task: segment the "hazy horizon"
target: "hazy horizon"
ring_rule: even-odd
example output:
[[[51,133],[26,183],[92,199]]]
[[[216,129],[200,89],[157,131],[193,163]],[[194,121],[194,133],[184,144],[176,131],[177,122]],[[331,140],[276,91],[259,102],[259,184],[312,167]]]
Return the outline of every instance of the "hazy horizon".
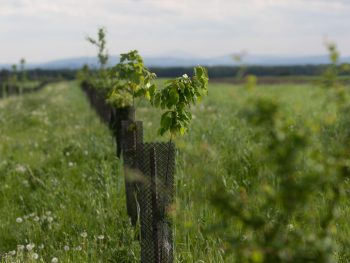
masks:
[[[60,59],[95,56],[96,49],[84,40],[87,35],[96,36],[97,28],[103,26],[107,28],[108,49],[111,55],[117,55],[132,49],[138,49],[143,56],[178,56],[185,54],[195,57],[206,58],[221,56],[244,51],[251,55],[290,56],[310,56],[327,54],[323,43],[326,38],[337,43],[342,56],[350,56],[350,37],[347,27],[350,23],[350,1],[344,0],[329,1],[325,0],[215,0],[113,0],[58,0],[54,2],[45,0],[1,0],[0,13],[0,32],[1,36],[0,63],[17,63],[22,56],[30,63],[40,63]]]

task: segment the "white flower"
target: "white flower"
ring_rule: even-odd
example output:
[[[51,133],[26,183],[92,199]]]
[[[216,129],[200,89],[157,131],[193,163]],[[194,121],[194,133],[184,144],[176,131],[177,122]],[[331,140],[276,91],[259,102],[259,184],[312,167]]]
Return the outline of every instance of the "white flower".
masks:
[[[68,152],[66,152],[66,156],[70,156],[70,153]]]
[[[10,250],[8,254],[11,256],[15,256],[16,255],[16,251],[14,250],[11,251]]]
[[[99,240],[103,240],[104,239],[104,235],[100,235],[97,237]]]
[[[24,248],[24,245],[17,245],[17,250],[21,251],[24,250],[25,246]]]
[[[22,173],[26,172],[26,167],[23,165],[17,165],[15,169],[16,172],[21,173]]]
[[[58,258],[54,257],[53,257],[51,261],[51,263],[57,263],[58,262]]]
[[[81,233],[81,237],[86,238],[87,236],[87,231],[86,233],[85,231]]]
[[[53,222],[53,217],[49,216],[47,219],[48,222],[51,223]]]
[[[37,247],[40,249],[44,249],[44,244],[41,244]]]
[[[73,167],[74,165],[74,163],[73,162],[69,162],[68,165],[69,167]]]
[[[66,245],[65,247],[64,245],[64,250],[67,251],[71,250],[70,249],[70,247]]]
[[[74,249],[77,251],[81,251],[82,249],[82,247],[80,246],[78,246]]]
[[[49,216],[53,213],[51,211],[47,211],[45,214],[48,216]]]
[[[34,258],[35,260],[39,258],[39,255],[37,253],[33,253],[32,256],[33,260]]]
[[[32,213],[28,216],[33,217],[35,216],[35,213]]]
[[[36,222],[37,222],[41,219],[37,216],[35,216],[33,220]]]
[[[33,249],[35,246],[35,244],[31,243],[26,245],[26,249],[29,251],[33,250]]]
[[[294,225],[292,224],[288,224],[287,228],[289,231],[293,231],[294,229]]]
[[[16,218],[16,220],[17,223],[22,223],[23,221],[24,220],[20,217]]]
[[[185,74],[181,77],[186,78],[188,78],[188,76],[189,75]]]

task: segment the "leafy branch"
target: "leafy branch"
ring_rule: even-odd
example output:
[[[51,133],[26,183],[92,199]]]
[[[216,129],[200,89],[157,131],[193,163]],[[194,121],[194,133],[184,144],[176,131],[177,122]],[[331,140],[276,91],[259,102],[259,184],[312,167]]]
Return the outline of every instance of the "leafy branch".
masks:
[[[145,66],[142,58],[136,49],[127,53],[121,55],[119,63],[109,71],[109,76],[113,81],[112,87],[109,91],[107,98],[107,102],[117,107],[124,107],[128,106],[135,105],[135,98],[139,98],[143,97],[149,100],[151,99],[150,94],[155,92],[157,86],[152,82],[156,77],[156,75],[148,70]]]
[[[106,48],[106,29],[104,28],[99,28],[98,31],[98,38],[96,39],[93,38],[88,36],[86,39],[87,39],[87,41],[96,46],[98,50],[98,58],[100,66],[100,69],[104,69],[106,66],[108,62],[109,57],[108,52]]]
[[[208,79],[209,81],[207,70],[203,67],[199,66],[194,69],[194,76],[192,79],[186,75],[166,82],[165,88],[159,91],[151,89],[151,104],[157,108],[166,109],[168,110],[162,114],[160,123],[159,134],[162,135],[170,131],[171,137],[178,134],[183,135],[188,128],[192,117],[190,110],[191,106],[197,104],[198,101],[201,101],[202,97],[208,94]]]

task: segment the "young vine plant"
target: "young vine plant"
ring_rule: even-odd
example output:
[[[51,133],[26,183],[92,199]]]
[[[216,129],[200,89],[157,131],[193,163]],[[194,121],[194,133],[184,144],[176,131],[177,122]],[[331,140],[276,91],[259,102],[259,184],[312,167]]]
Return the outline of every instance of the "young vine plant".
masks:
[[[182,135],[187,131],[192,117],[190,110],[191,106],[196,104],[200,101],[202,97],[208,95],[208,79],[209,81],[207,70],[203,67],[199,66],[194,68],[194,76],[191,78],[186,75],[166,82],[165,86],[162,90],[150,89],[151,103],[156,108],[166,109],[166,111],[162,114],[160,123],[159,134],[162,135],[170,131],[171,138],[179,134]]]
[[[151,95],[156,89],[156,85],[152,82],[156,78],[156,74],[149,71],[145,66],[142,58],[139,54],[137,50],[134,50],[124,54],[121,54],[120,61],[115,67],[111,68],[109,72],[109,76],[113,81],[112,86],[108,93],[107,102],[114,106],[119,108],[124,107],[131,106],[135,106],[135,98],[145,98],[149,100],[151,99]]]
[[[93,87],[100,89],[108,89],[111,85],[110,81],[111,81],[109,77],[108,76],[107,64],[108,64],[109,57],[106,45],[107,45],[106,36],[106,29],[102,27],[98,29],[98,34],[97,39],[91,38],[93,37],[88,37],[86,38],[88,42],[97,47],[98,53],[97,55],[99,63],[99,68],[97,76],[93,78],[90,78],[90,81],[92,81]]]

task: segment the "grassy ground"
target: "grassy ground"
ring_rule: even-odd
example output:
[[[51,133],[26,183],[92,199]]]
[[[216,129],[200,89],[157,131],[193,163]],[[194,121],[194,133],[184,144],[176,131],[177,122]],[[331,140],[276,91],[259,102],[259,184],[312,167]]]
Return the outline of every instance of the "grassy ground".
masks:
[[[29,262],[36,252],[44,262],[50,262],[54,256],[61,262],[139,262],[139,248],[126,217],[123,180],[118,171],[118,163],[114,158],[114,144],[107,129],[89,108],[83,94],[75,83],[62,83],[53,85],[39,93],[22,97],[0,100],[0,255],[15,250]],[[210,203],[208,194],[218,180],[224,183],[229,191],[243,185],[247,187],[254,185],[255,175],[261,164],[251,153],[262,143],[254,140],[255,130],[247,124],[241,116],[241,109],[247,106],[247,100],[254,96],[241,87],[224,84],[210,84],[210,96],[193,109],[193,122],[187,136],[175,139],[178,150],[176,182],[177,200],[175,212],[176,238],[176,262],[234,262],[234,257],[226,253],[221,232],[215,230],[215,225],[222,220]],[[310,85],[285,85],[258,86],[258,94],[275,98],[283,105],[283,111],[295,120],[308,118],[317,121],[324,117],[324,113],[332,114],[334,106],[326,104],[327,98],[320,88]],[[152,110],[144,103],[138,103],[137,108],[137,118],[144,121],[145,140],[168,140],[157,135],[159,112]],[[345,205],[339,231],[341,240],[350,236],[350,229],[346,223],[348,210]],[[18,245],[36,244],[30,253]],[[341,256],[346,263],[346,249]]]
[[[109,132],[89,107],[83,94],[76,85],[64,83],[52,85],[39,93],[19,97],[0,100],[0,250],[0,254],[16,252],[20,262],[29,262],[38,255],[42,262],[51,262],[52,258],[58,258],[60,262],[136,262],[139,249],[125,213],[124,184],[121,176],[117,176],[117,162],[114,157],[114,144]],[[30,252],[22,247],[34,245]]]

